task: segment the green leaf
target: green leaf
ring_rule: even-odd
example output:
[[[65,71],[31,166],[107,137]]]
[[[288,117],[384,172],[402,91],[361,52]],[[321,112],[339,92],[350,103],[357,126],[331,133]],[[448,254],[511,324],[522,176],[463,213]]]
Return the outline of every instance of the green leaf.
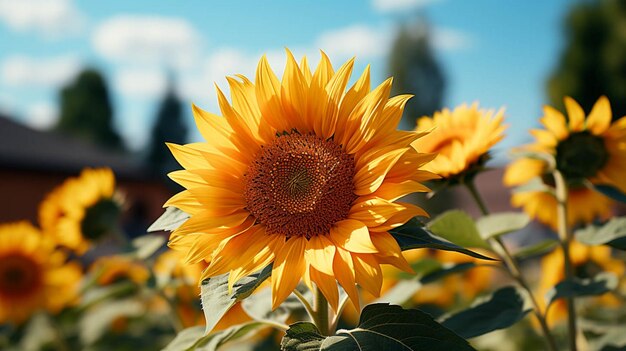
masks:
[[[266,273],[267,267],[259,273],[244,277],[234,284],[232,294],[228,294],[228,274],[213,277],[203,281],[201,287],[201,299],[206,322],[206,332],[211,331],[223,316],[238,302],[250,296],[255,289],[269,276]]]
[[[550,172],[552,170],[556,167],[556,161],[555,156],[549,153],[540,151],[524,150],[520,150],[518,149],[511,152],[511,156],[516,159],[519,158],[528,158],[533,159],[540,160],[545,162],[547,167],[546,172]]]
[[[426,274],[419,279],[423,284],[427,284],[433,282],[451,274],[463,272],[478,266],[478,265],[472,262],[465,262],[467,263],[453,264],[443,264],[440,269],[435,270]]]
[[[522,248],[514,254],[514,257],[518,259],[523,259],[534,256],[543,254],[552,250],[558,245],[558,241],[551,239],[547,239],[538,243]]]
[[[438,216],[428,223],[428,228],[435,234],[461,247],[473,247],[490,249],[489,245],[480,235],[473,219],[466,213],[460,210],[449,210]]]
[[[617,188],[613,186],[606,184],[593,184],[594,189],[599,192],[608,197],[614,200],[622,203],[626,203],[626,195]]]
[[[223,330],[205,335],[205,328],[202,326],[196,326],[185,329],[178,333],[174,339],[162,350],[165,351],[216,351],[221,346],[230,341],[233,341],[247,336],[253,331],[265,325],[259,322],[252,322],[233,326]]]
[[[154,234],[149,234],[138,237],[131,242],[132,246],[135,250],[134,254],[136,258],[143,260],[148,258],[156,252],[162,247],[166,240],[162,235]]]
[[[617,351],[626,349],[626,333],[624,333],[623,327],[617,326],[606,326],[603,335],[592,342],[593,350],[606,351]]]
[[[411,249],[422,248],[427,248],[458,252],[473,257],[486,260],[495,260],[491,258],[441,239],[437,237],[421,226],[412,223],[408,223],[400,227],[391,230],[390,233],[396,240],[403,251]]]
[[[315,326],[309,323],[296,323],[290,327],[281,344],[282,350],[287,351],[309,351],[318,350],[322,351],[383,350],[405,350],[454,351],[474,350],[468,342],[437,322],[429,315],[416,309],[404,309],[399,306],[380,303],[366,306],[363,310],[357,327],[349,330],[342,329],[337,331],[336,335],[324,338],[319,332]]]
[[[82,315],[78,324],[79,328],[79,333],[80,339],[83,345],[90,345],[98,341],[110,328],[113,322],[120,317],[139,317],[144,316],[146,312],[144,304],[139,299],[133,298],[118,300],[111,300],[104,304],[100,304],[89,309]]]
[[[516,187],[512,190],[513,193],[534,192],[542,192],[549,193],[555,195],[555,190],[551,187],[544,183],[541,177],[535,177],[526,183],[520,186]]]
[[[258,273],[253,274],[249,277],[255,278],[244,283],[243,281],[241,285],[236,284],[237,288],[234,288],[234,292],[233,297],[238,300],[242,300],[246,298],[252,294],[264,281],[270,277],[272,270],[273,265],[271,263],[267,266]]]
[[[166,208],[164,213],[148,228],[147,232],[164,231],[172,231],[176,229],[186,221],[190,216],[190,215],[177,208],[171,206]]]
[[[180,331],[176,336],[162,351],[178,351],[187,350],[195,345],[201,338],[205,336],[205,326],[195,326],[193,327],[187,328]]]
[[[284,336],[281,341],[281,350],[288,351],[317,351],[321,349],[321,345],[325,338],[314,324],[307,322],[298,322],[291,325]]]
[[[603,225],[599,226],[591,225],[575,231],[576,239],[582,243],[589,245],[601,245],[606,244],[622,250],[625,248],[626,226],[626,217],[616,217],[618,218],[613,218]]]
[[[486,299],[481,301],[469,308],[465,310],[452,315],[443,320],[442,324],[464,338],[471,338],[491,332],[495,330],[507,328],[513,325],[525,317],[525,315],[532,310],[524,308],[524,300],[518,291],[513,287],[506,287],[498,290]]]
[[[516,212],[503,212],[485,216],[480,218],[476,221],[476,226],[481,237],[485,240],[492,237],[496,237],[513,232],[517,231],[527,226],[530,221],[530,217],[524,213]]]
[[[580,279],[576,278],[559,282],[555,287],[546,294],[546,299],[548,302],[548,307],[555,301],[561,298],[592,296],[601,295],[616,288],[618,283],[618,278],[613,273],[603,272],[596,275],[595,277],[587,279]]]

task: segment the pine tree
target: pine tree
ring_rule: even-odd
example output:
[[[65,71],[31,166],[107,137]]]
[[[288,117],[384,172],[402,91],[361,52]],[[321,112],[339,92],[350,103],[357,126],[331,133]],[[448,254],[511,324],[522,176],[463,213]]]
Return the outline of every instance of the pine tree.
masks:
[[[154,174],[165,179],[168,172],[180,168],[164,143],[168,142],[182,144],[186,142],[187,128],[184,122],[182,104],[171,83],[168,89],[160,104],[152,131],[150,143],[148,147],[148,156],[147,161]]]
[[[565,30],[567,43],[554,72],[549,79],[547,89],[550,104],[564,110],[563,101],[563,96],[570,96],[580,103],[583,108],[588,112],[599,97],[606,94],[612,105],[614,120],[626,115],[626,29],[626,1],[620,0],[604,0],[595,2],[586,1],[578,4],[572,8],[565,22]]]
[[[430,42],[428,24],[422,19],[411,25],[402,25],[398,30],[389,58],[389,66],[390,74],[394,77],[393,94],[407,93],[415,95],[406,105],[401,126],[406,129],[411,129],[415,127],[417,118],[427,115],[431,115],[442,107],[445,84],[443,73],[433,54]]]
[[[85,69],[78,75],[76,79],[61,90],[60,97],[60,117],[55,129],[62,132],[114,150],[123,151],[124,147],[122,140],[113,127],[113,111],[106,82],[100,73],[93,69]]]

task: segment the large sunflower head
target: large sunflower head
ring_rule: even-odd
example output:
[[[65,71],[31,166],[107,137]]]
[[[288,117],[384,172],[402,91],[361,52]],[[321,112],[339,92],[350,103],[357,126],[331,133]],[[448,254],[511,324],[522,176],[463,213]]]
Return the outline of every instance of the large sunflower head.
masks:
[[[576,241],[572,241],[570,248],[570,254],[575,273],[578,278],[591,278],[596,275],[599,271],[604,271],[614,273],[619,277],[623,277],[626,271],[626,267],[622,260],[613,257],[610,246],[587,246]],[[564,263],[563,254],[561,248],[558,248],[541,258],[541,275],[539,283],[537,296],[545,296],[558,283],[564,280]],[[567,315],[567,308],[564,300],[558,300],[550,308],[548,312],[547,319],[550,324],[555,324],[566,319]],[[607,294],[600,297],[596,298],[594,302],[604,305],[615,305],[616,301],[615,297],[610,294]],[[545,299],[538,299],[542,309],[545,309]]]
[[[59,245],[65,246],[82,254],[94,243],[102,239],[108,234],[115,230],[121,208],[119,201],[114,198],[115,184],[115,179],[112,171],[106,167],[101,169],[84,169],[79,177],[67,179],[63,184],[52,191],[40,205],[39,213],[40,223],[42,230],[53,237]]]
[[[76,300],[78,284],[81,278],[81,270],[79,264],[66,262],[66,257],[61,251],[56,251],[53,242],[42,236],[38,229],[25,221],[0,225],[0,324],[7,322],[21,323],[37,310],[46,310],[52,313],[56,313]]]
[[[185,169],[171,173],[170,177],[187,189],[167,201],[166,206],[175,206],[190,214],[191,218],[171,234],[170,247],[185,252],[188,263],[211,261],[202,278],[230,272],[230,284],[247,275],[273,263],[271,279],[273,306],[280,305],[302,279],[311,287],[314,282],[335,309],[338,303],[337,279],[354,302],[358,301],[355,282],[375,295],[379,294],[382,282],[381,263],[390,263],[409,270],[397,243],[388,231],[425,212],[417,206],[396,200],[407,194],[428,190],[420,183],[437,176],[420,168],[434,157],[430,154],[419,154],[411,145],[421,134],[396,129],[409,95],[390,97],[391,78],[370,91],[369,68],[348,88],[354,60],[348,61],[335,71],[326,55],[322,54],[321,63],[311,72],[305,57],[298,65],[291,53],[287,51],[287,64],[281,80],[277,78],[264,56],[259,62],[254,83],[243,76],[229,77],[231,103],[217,87],[221,117],[194,107],[194,117],[205,142],[185,145],[169,145],[175,157]]]
[[[611,125],[612,114],[610,104],[607,98],[603,96],[598,99],[587,117],[580,105],[573,98],[566,97],[564,101],[567,112],[567,117],[557,110],[549,106],[544,106],[544,115],[540,120],[545,129],[538,129],[530,131],[537,141],[529,147],[532,149],[546,152],[554,155],[556,162],[556,167],[563,175],[570,185],[576,185],[587,179],[594,183],[602,183],[616,186],[622,190],[626,191],[626,159],[626,118],[622,117]]]
[[[626,149],[626,118],[622,118],[611,125],[611,111],[608,99],[602,97],[597,101],[587,118],[582,109],[573,99],[566,97],[565,101],[568,117],[548,105],[544,109],[544,115],[540,120],[545,129],[531,130],[536,142],[525,147],[529,150],[549,153],[555,157],[556,167],[563,175],[568,185],[568,226],[590,223],[597,218],[606,219],[611,213],[612,201],[602,195],[591,190],[585,184],[585,180],[597,183],[614,185],[622,190],[626,190]],[[528,214],[556,229],[556,199],[549,193],[538,191],[526,191],[513,194],[511,202],[515,207],[523,207]],[[549,174],[547,164],[541,160],[522,157],[511,163],[505,171],[504,182],[507,186],[517,186],[525,184],[535,178],[539,178],[548,185],[554,186],[553,176]]]
[[[435,113],[433,117],[423,117],[418,120],[416,131],[433,131],[412,143],[420,151],[438,154],[436,158],[428,164],[424,168],[442,176],[443,178],[451,180],[460,180],[465,176],[471,177],[483,167],[488,158],[488,153],[491,148],[504,137],[506,126],[502,124],[504,116],[503,109],[496,112],[489,110],[481,110],[476,103],[469,106],[464,104],[455,108],[454,110],[444,109]]]

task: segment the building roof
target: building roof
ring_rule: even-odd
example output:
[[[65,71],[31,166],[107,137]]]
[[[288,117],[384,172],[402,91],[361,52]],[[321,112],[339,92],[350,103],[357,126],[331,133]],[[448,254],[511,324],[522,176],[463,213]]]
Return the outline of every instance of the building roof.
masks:
[[[5,116],[0,115],[0,168],[19,169],[38,171],[49,171],[65,173],[78,173],[83,167],[110,167],[119,176],[127,178],[144,178],[149,174],[140,159],[136,156],[107,150],[92,144],[52,131],[38,131],[16,122]]]

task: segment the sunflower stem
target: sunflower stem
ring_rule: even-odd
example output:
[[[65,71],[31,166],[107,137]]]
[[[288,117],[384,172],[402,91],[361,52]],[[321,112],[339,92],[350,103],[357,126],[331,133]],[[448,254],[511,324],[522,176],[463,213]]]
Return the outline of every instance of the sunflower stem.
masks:
[[[549,350],[554,351],[558,350],[555,340],[549,328],[545,317],[542,313],[536,298],[533,293],[516,260],[499,237],[492,238],[487,239],[494,249],[494,250],[505,263],[506,271],[519,285],[527,294],[533,307],[533,312],[540,324],[547,345]],[[484,202],[473,181],[464,183],[478,206],[483,216],[489,215],[489,211]]]
[[[329,322],[329,305],[327,300],[323,293],[317,287],[315,291],[316,325],[322,334],[323,335],[331,335],[330,327]]]
[[[570,245],[572,237],[568,227],[567,202],[568,198],[568,187],[562,174],[559,170],[554,170],[553,175],[555,183],[557,206],[557,224],[558,234],[563,253],[564,261],[564,266],[565,280],[570,281],[574,277],[572,263],[570,253]],[[577,351],[577,333],[576,318],[575,301],[572,296],[566,299],[568,314],[568,332],[570,351]]]

